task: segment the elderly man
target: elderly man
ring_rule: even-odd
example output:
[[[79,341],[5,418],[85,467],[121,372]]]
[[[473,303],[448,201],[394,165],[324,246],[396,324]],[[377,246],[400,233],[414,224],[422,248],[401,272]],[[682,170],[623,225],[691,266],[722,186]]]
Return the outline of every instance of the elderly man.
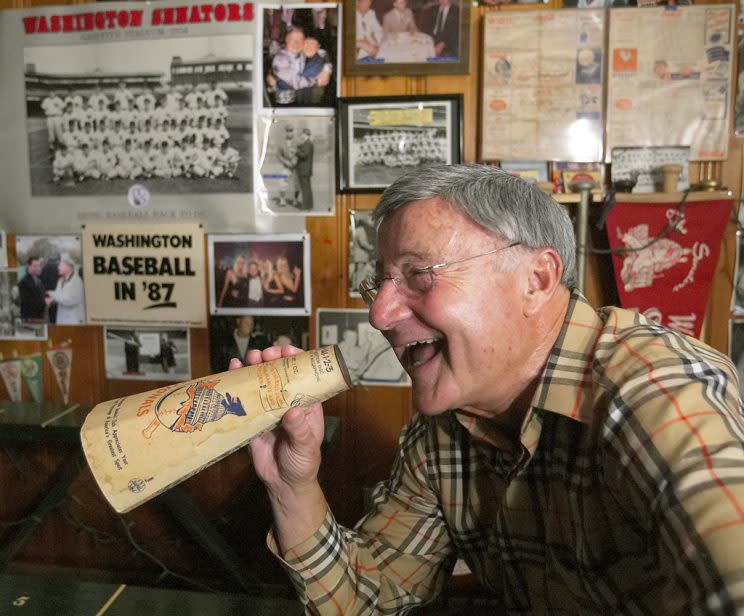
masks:
[[[317,86],[324,87],[328,85],[332,71],[332,67],[330,63],[324,65],[321,71],[312,76],[306,76],[304,72],[307,59],[304,52],[305,40],[305,34],[299,28],[288,31],[285,37],[285,46],[277,52],[272,61],[271,72],[267,77],[268,86],[276,88],[275,98],[278,105],[288,105],[296,103],[297,91],[306,88]]]
[[[55,323],[59,325],[79,325],[85,323],[84,291],[83,282],[75,268],[74,261],[68,253],[63,253],[60,258],[57,270],[59,276],[55,289],[47,292],[46,299],[47,305],[55,304],[57,308]]]
[[[398,613],[436,597],[459,555],[482,583],[500,597],[508,614],[735,614],[744,611],[744,566],[740,546],[744,537],[744,426],[736,375],[729,359],[698,341],[655,324],[634,311],[610,307],[597,310],[575,289],[575,247],[572,224],[560,205],[529,184],[498,169],[474,165],[424,167],[395,181],[382,195],[374,214],[378,223],[377,274],[361,284],[371,323],[384,334],[411,378],[416,414],[404,429],[391,477],[375,489],[373,508],[353,531],[339,526],[328,509],[317,479],[323,415],[320,406],[288,411],[280,428],[250,443],[256,470],[267,486],[275,522],[270,541],[312,614]],[[251,364],[297,351],[286,347],[247,354]]]
[[[356,4],[357,8],[356,13],[356,39],[357,59],[372,58],[376,56],[383,38],[383,29],[379,22],[375,11],[371,8],[372,0],[357,0]]]

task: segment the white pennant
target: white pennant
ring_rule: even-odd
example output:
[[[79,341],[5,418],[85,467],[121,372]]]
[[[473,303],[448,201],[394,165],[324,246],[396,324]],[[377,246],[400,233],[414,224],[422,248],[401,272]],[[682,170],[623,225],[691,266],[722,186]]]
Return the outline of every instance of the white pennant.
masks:
[[[62,393],[65,405],[69,403],[69,390],[71,366],[72,354],[72,349],[69,347],[51,349],[46,351],[46,356],[50,363],[56,378],[57,383]]]
[[[22,384],[21,371],[21,360],[6,360],[0,364],[0,371],[11,401],[17,402],[21,400],[21,388]]]

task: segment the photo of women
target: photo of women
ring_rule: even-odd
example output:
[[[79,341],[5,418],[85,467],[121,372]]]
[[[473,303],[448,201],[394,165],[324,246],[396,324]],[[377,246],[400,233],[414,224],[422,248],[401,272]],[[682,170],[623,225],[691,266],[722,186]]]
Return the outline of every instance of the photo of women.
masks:
[[[212,314],[234,315],[245,314],[277,314],[298,315],[309,314],[310,307],[309,264],[309,246],[306,234],[284,234],[280,235],[213,235],[209,237],[210,280],[210,306]]]

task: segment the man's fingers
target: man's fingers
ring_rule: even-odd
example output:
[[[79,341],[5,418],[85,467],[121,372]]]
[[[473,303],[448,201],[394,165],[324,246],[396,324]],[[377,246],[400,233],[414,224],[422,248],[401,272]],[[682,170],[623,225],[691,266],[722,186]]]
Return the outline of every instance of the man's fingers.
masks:
[[[291,345],[284,345],[286,346],[279,347],[281,351],[281,356],[286,357],[298,354],[303,352],[303,350],[298,348]]]
[[[243,363],[238,359],[236,358],[232,358],[229,363],[228,368],[228,370],[234,370],[243,367]]]

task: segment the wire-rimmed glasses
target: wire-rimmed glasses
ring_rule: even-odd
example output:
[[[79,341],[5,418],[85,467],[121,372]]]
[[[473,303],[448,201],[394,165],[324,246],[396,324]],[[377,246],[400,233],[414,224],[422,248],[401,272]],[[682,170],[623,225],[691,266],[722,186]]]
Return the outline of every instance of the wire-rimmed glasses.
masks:
[[[422,268],[408,268],[404,266],[398,276],[385,276],[375,275],[367,276],[359,285],[360,295],[369,308],[373,305],[380,289],[386,280],[391,280],[398,291],[409,297],[417,298],[431,290],[435,283],[435,273],[448,266],[461,263],[496,253],[521,244],[518,242],[514,242],[505,246],[475,255],[452,261],[440,263]]]

